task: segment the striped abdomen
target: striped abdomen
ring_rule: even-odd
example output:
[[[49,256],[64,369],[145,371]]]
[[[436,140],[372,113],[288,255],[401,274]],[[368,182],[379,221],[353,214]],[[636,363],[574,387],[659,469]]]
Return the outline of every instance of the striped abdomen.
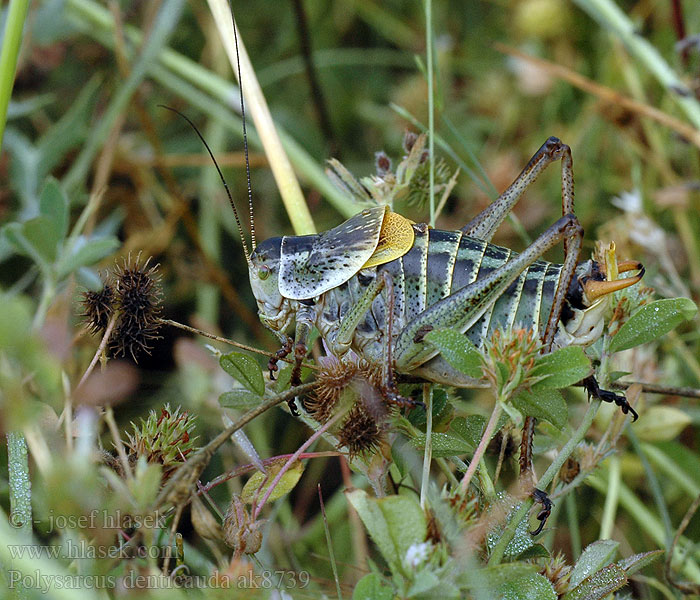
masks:
[[[400,258],[378,267],[377,272],[384,270],[390,273],[394,286],[395,307],[392,335],[397,336],[405,325],[431,305],[498,268],[516,255],[513,251],[466,236],[460,232],[429,229],[424,225],[415,225],[415,245]],[[562,266],[538,260],[525,270],[467,331],[468,338],[479,348],[497,327],[511,327],[515,325],[541,333],[546,325]],[[335,323],[339,323],[349,308],[358,301],[367,286],[377,274],[358,274],[345,284],[325,295],[322,333]],[[374,355],[380,351],[380,346],[370,342],[378,342],[385,330],[386,299],[383,293],[374,302],[371,311],[358,327],[353,345],[364,354]]]

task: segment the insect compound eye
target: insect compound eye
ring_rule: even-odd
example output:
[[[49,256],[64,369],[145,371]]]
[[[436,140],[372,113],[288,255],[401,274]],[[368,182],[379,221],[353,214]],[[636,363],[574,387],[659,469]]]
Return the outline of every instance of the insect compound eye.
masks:
[[[270,274],[271,270],[268,266],[263,265],[263,266],[258,269],[258,276],[260,280],[264,280],[268,278]]]

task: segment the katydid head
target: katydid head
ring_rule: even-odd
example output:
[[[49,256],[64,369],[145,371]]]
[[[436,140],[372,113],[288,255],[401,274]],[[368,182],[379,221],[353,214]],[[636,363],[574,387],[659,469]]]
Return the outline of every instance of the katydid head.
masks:
[[[282,240],[281,236],[264,240],[255,248],[250,257],[249,266],[249,276],[251,288],[258,306],[259,316],[263,324],[279,332],[284,324],[280,322],[284,308],[284,298],[279,291],[279,271]]]
[[[596,260],[590,260],[578,265],[566,296],[566,301],[561,317],[561,325],[558,332],[560,345],[568,345],[572,344],[586,346],[596,341],[603,332],[605,314],[607,310],[610,293],[626,288],[640,281],[644,274],[644,267],[636,261],[625,261],[617,264],[617,272],[620,273],[637,270],[637,275],[626,278],[607,280],[605,269]]]

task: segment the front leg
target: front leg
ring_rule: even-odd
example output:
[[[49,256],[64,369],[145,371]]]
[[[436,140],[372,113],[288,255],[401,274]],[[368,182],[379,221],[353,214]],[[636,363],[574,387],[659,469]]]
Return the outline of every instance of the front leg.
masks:
[[[302,363],[307,353],[307,344],[311,330],[315,321],[315,302],[312,300],[299,301],[295,320],[296,324],[294,346],[294,364],[290,380],[290,385],[294,387],[301,384],[301,373]],[[300,413],[299,412],[296,405],[296,398],[288,400],[288,405],[292,415],[298,417]]]
[[[291,337],[284,335],[281,348],[276,352],[274,356],[269,359],[268,363],[268,367],[270,378],[273,382],[275,379],[274,375],[278,370],[277,363],[288,356],[292,350],[293,341]]]
[[[394,377],[392,346],[393,342],[393,320],[395,299],[393,282],[390,274],[382,269],[366,288],[362,295],[342,320],[334,344],[339,348],[349,349],[356,329],[365,317],[375,299],[384,291],[386,298],[386,319],[384,335],[383,382],[381,393],[386,400],[402,407],[412,408],[416,406],[424,406],[422,402],[401,396],[398,392]]]

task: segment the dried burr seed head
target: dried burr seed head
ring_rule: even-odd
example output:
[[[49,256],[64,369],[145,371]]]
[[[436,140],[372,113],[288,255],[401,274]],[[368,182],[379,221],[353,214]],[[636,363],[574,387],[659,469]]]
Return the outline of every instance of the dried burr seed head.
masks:
[[[263,537],[261,527],[265,521],[253,521],[251,516],[239,496],[234,495],[225,515],[222,526],[224,542],[235,551],[236,555],[247,554],[254,554],[260,549]]]
[[[115,306],[115,291],[113,286],[109,282],[105,282],[101,291],[96,291],[88,290],[82,293],[82,298],[81,303],[83,310],[81,314],[87,327],[91,334],[95,334],[104,333],[114,312]]]
[[[103,289],[98,292],[88,291],[83,293],[82,305],[83,309],[82,315],[90,332],[94,334],[104,334],[110,320],[116,312],[117,320],[109,340],[109,349],[113,356],[130,356],[136,361],[140,352],[150,353],[152,340],[159,338],[160,317],[162,294],[160,286],[160,276],[157,271],[158,265],[148,267],[150,259],[141,264],[140,254],[134,259],[127,257],[122,266],[116,266],[112,273],[107,274]]]
[[[115,356],[126,356],[127,351],[135,361],[141,351],[149,353],[152,348],[149,342],[160,337],[158,333],[162,294],[159,283],[160,277],[157,271],[157,265],[148,267],[149,259],[141,266],[139,254],[133,262],[130,256],[124,260],[123,266],[115,268],[116,292],[120,317],[110,341],[110,348]]]
[[[360,454],[377,452],[383,440],[384,428],[370,412],[364,402],[360,400],[352,407],[337,434],[340,445],[346,448],[351,458]]]
[[[361,454],[375,452],[382,443],[390,409],[379,391],[382,385],[382,377],[381,368],[372,366],[366,363],[344,362],[333,360],[319,372],[312,394],[304,403],[305,410],[318,422],[325,423],[340,411],[347,413],[335,433],[340,443],[340,447],[347,449],[351,457]]]
[[[354,363],[343,363],[338,360],[334,360],[318,373],[313,390],[309,397],[304,399],[304,408],[309,415],[319,423],[324,424],[333,416],[341,396],[359,372],[359,366]]]

